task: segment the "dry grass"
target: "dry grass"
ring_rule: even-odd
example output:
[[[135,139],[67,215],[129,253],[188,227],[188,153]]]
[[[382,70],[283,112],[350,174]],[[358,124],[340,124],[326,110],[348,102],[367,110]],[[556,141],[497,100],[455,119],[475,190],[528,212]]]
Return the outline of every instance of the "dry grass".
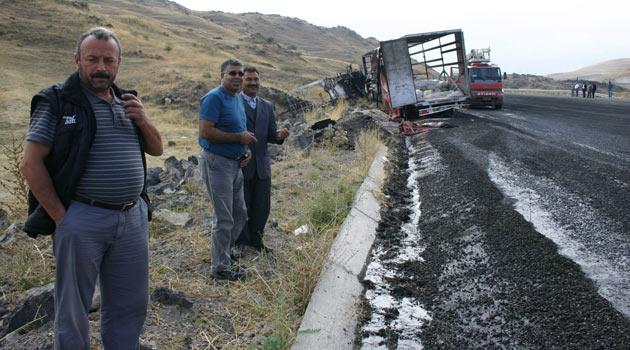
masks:
[[[14,242],[10,244],[5,248],[0,248],[0,302],[12,305],[17,302],[21,294],[28,289],[41,286],[52,281],[54,277],[54,256],[52,252],[52,243],[50,239],[32,240],[19,232]]]
[[[277,226],[268,225],[266,240],[275,250],[274,259],[266,255],[250,255],[240,261],[247,270],[248,278],[242,282],[218,283],[210,279],[209,256],[209,239],[206,228],[174,230],[156,222],[152,222],[151,241],[151,287],[166,286],[179,290],[200,301],[199,309],[184,320],[175,321],[186,326],[177,329],[165,313],[165,308],[155,305],[151,308],[145,338],[155,341],[160,349],[180,349],[185,339],[196,348],[244,349],[248,348],[287,349],[295,337],[300,321],[336,233],[348,213],[355,191],[365,176],[380,142],[376,132],[368,131],[357,137],[357,152],[339,151],[329,147],[312,149],[308,154],[287,146],[285,160],[274,164],[271,222],[278,222]],[[203,189],[191,185],[186,189],[195,197],[190,211],[197,219],[210,210]],[[296,236],[292,231],[306,223],[309,227],[309,233]],[[167,338],[162,334],[167,329],[174,329]]]
[[[144,339],[155,340],[159,349],[180,349],[190,342],[192,348],[209,348],[240,349],[264,344],[269,349],[287,348],[295,335],[300,319],[338,226],[345,217],[355,191],[365,174],[368,155],[336,150],[333,144],[307,153],[285,146],[285,160],[274,165],[274,181],[271,219],[279,224],[267,229],[269,242],[277,250],[276,259],[265,257],[243,259],[250,278],[244,282],[223,284],[210,279],[208,227],[203,224],[203,215],[210,212],[209,202],[203,188],[187,184],[186,189],[193,203],[185,209],[195,217],[195,228],[177,229],[156,221],[151,222],[151,287],[164,286],[180,290],[196,300],[195,312],[175,317],[171,308],[151,303]],[[345,69],[347,62],[310,55],[288,55],[286,44],[249,43],[243,35],[243,28],[236,29],[167,8],[122,0],[114,1],[88,2],[88,9],[73,6],[71,1],[28,0],[23,2],[3,2],[0,27],[4,32],[0,42],[6,50],[0,51],[0,74],[5,78],[0,83],[4,92],[0,97],[0,143],[7,144],[11,134],[23,135],[27,127],[30,97],[44,87],[62,80],[75,69],[72,57],[74,41],[83,30],[96,25],[110,25],[123,42],[123,61],[117,80],[120,86],[136,88],[145,101],[147,112],[163,135],[164,142],[174,141],[174,145],[165,147],[165,156],[148,158],[149,166],[162,166],[165,158],[172,155],[180,159],[198,153],[196,101],[190,98],[182,105],[163,106],[153,98],[199,82],[213,88],[218,82],[218,65],[228,57],[237,57],[247,64],[254,64],[261,70],[265,85],[287,90]],[[6,248],[0,248],[0,301],[12,306],[24,290],[52,281],[54,277],[54,260],[49,236],[34,241],[18,232],[18,239]],[[335,108],[323,110],[321,115],[338,120],[346,106],[339,104]],[[312,228],[308,234],[295,236],[292,231],[306,223]],[[58,20],[65,22],[63,27],[50,25]],[[0,155],[0,161],[7,162],[7,158]]]
[[[0,82],[3,93],[0,97],[0,144],[8,144],[11,134],[24,135],[28,125],[29,102],[32,96],[47,85],[64,80],[75,68],[73,60],[74,43],[79,34],[88,28],[99,25],[110,26],[119,36],[123,45],[123,60],[117,80],[120,86],[136,88],[142,97],[161,95],[173,92],[189,83],[203,83],[211,88],[218,83],[220,63],[230,57],[237,57],[246,64],[256,65],[261,71],[265,85],[287,90],[322,77],[331,76],[344,69],[347,63],[320,57],[316,55],[305,57],[288,53],[289,44],[280,42],[277,35],[264,33],[269,28],[235,27],[205,19],[203,13],[185,13],[168,6],[142,4],[136,1],[110,0],[95,2],[56,0],[27,0],[15,2],[3,2],[3,12],[0,16],[0,43],[5,50],[0,51],[0,75],[4,77]],[[195,109],[198,102],[186,90],[178,92],[191,103],[187,106],[172,106],[165,108],[155,101],[145,101],[145,105],[157,127],[164,132],[166,141],[175,141],[177,145],[167,148],[165,157],[149,160],[150,165],[159,165],[169,155],[180,157],[196,152],[197,115]],[[307,25],[304,33],[292,32],[291,39],[299,41],[299,36],[320,33],[320,29]],[[261,31],[265,37],[276,37],[273,43],[251,41],[249,35]],[[365,43],[349,42],[347,49],[362,51]],[[238,23],[245,20],[235,15],[225,15]],[[4,190],[0,195],[0,200],[12,200]],[[64,22],[64,27],[54,26],[54,22]],[[0,161],[7,162],[7,158],[0,155]],[[7,173],[0,169],[0,177]],[[336,41],[343,37],[338,33]],[[274,17],[272,21],[283,21]]]
[[[316,108],[310,111],[304,115],[304,119],[308,124],[312,124],[320,120],[328,118],[334,120],[338,120],[343,116],[347,109],[347,105],[344,99],[339,99],[336,104],[331,106],[326,104]]]

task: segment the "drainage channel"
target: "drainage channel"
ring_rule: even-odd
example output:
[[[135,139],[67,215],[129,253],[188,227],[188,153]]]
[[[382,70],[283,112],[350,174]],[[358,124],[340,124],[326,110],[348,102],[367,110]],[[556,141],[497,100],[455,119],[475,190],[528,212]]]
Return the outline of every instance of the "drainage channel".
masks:
[[[405,150],[408,156],[405,174],[407,178],[406,188],[408,193],[405,208],[396,208],[408,214],[408,219],[402,221],[399,227],[400,234],[399,239],[395,239],[385,244],[375,244],[370,261],[366,269],[364,281],[367,286],[365,294],[365,299],[372,313],[368,320],[362,327],[361,349],[387,349],[391,339],[396,339],[396,349],[423,349],[418,332],[423,324],[431,320],[431,316],[419,301],[413,298],[397,296],[396,288],[388,281],[399,278],[404,278],[404,266],[411,263],[423,263],[422,253],[424,248],[419,242],[423,241],[418,226],[421,216],[419,179],[440,167],[439,153],[426,142],[420,142],[414,145],[407,137],[405,143]]]

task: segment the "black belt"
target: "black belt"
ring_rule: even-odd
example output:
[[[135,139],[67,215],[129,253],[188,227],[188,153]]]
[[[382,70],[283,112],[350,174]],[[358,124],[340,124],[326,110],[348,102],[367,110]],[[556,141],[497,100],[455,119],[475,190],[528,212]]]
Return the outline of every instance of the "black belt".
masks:
[[[106,209],[118,211],[125,211],[133,207],[137,202],[137,200],[122,204],[115,204],[107,203],[91,199],[87,197],[77,194],[73,195],[73,200],[96,207]]]
[[[231,160],[235,160],[240,161],[246,158],[246,155],[242,155],[242,156],[231,157],[227,156],[220,156]]]
[[[246,158],[246,154],[244,154],[240,156],[228,156],[220,155],[216,153],[210,151],[204,148],[204,151],[224,158],[232,160],[236,160],[240,161]]]

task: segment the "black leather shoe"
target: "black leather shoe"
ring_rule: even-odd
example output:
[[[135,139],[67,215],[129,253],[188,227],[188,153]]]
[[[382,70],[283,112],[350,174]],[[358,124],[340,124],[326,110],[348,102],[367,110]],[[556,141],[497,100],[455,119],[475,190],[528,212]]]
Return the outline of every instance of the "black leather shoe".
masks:
[[[221,271],[213,272],[212,275],[213,278],[219,280],[227,280],[231,281],[242,280],[245,278],[245,273],[240,269],[227,269]]]

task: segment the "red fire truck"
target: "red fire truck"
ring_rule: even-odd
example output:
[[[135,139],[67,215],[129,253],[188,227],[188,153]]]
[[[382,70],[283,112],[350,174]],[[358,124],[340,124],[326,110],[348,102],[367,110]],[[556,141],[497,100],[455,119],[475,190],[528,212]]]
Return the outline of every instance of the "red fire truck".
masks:
[[[471,107],[478,106],[488,106],[498,109],[502,108],[503,102],[503,91],[502,74],[500,68],[496,65],[490,62],[490,48],[485,48],[481,49],[472,49],[468,55],[468,67],[467,65],[470,100]]]

